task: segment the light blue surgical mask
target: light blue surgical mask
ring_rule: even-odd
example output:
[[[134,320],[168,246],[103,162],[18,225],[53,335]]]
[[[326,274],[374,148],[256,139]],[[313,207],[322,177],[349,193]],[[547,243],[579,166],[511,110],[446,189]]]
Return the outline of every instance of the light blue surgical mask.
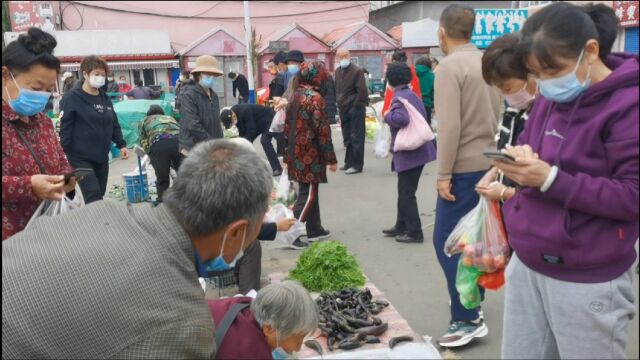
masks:
[[[340,67],[345,68],[349,66],[351,62],[350,59],[341,59],[339,63]]]
[[[228,263],[224,260],[223,253],[227,237],[227,234],[225,233],[223,240],[222,246],[220,251],[220,255],[213,259],[203,264],[207,271],[223,271],[228,270],[234,268],[237,262],[244,254],[243,248],[246,237],[246,226],[243,234],[243,238],[240,249],[231,263]]]
[[[296,75],[299,73],[300,69],[299,65],[297,64],[289,64],[291,65],[287,65],[288,71],[291,75]]]
[[[276,340],[277,344],[276,348],[272,351],[272,358],[275,360],[282,360],[291,359],[293,358],[293,354],[287,353],[279,344],[279,337],[277,331],[276,334]]]
[[[572,72],[560,77],[544,80],[536,79],[541,94],[546,98],[551,101],[559,103],[566,103],[574,100],[590,86],[590,75],[591,65],[588,66],[586,80],[581,84],[576,75],[577,70],[583,58],[585,50],[583,49],[579,56],[578,60],[574,69]]]
[[[11,75],[14,83],[19,90],[18,97],[15,99],[11,99],[7,88],[5,87],[6,92],[9,97],[9,106],[18,114],[22,116],[32,116],[44,110],[52,94],[46,91],[37,91],[21,88],[16,81],[12,73]]]
[[[200,82],[201,85],[206,88],[213,88],[216,82],[216,78],[214,76],[210,75],[202,75]]]

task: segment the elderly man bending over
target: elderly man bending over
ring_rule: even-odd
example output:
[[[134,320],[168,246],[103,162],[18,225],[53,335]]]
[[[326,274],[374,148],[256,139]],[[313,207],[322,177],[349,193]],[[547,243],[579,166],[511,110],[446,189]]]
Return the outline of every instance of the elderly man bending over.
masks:
[[[223,139],[201,143],[194,147],[181,166],[173,187],[164,194],[164,203],[154,207],[148,203],[134,204],[100,201],[59,216],[39,218],[26,230],[2,242],[2,358],[167,358],[212,359],[215,355],[213,322],[198,279],[208,269],[229,269],[257,236],[268,205],[272,184],[271,172],[258,154]]]
[[[295,281],[285,281],[268,285],[259,291],[254,301],[248,297],[238,297],[219,300],[208,300],[209,304],[216,326],[216,343],[218,350],[215,359],[279,359],[292,358],[292,353],[299,351],[305,336],[315,331],[318,324],[318,312],[315,303],[305,288]]]

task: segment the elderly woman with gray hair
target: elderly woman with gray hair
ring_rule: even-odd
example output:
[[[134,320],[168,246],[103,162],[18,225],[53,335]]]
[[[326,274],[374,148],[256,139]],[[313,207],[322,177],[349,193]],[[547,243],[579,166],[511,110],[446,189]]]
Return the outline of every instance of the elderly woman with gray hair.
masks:
[[[238,297],[216,300],[209,300],[208,304],[213,316],[216,330],[216,359],[281,359],[292,358],[291,354],[300,350],[304,337],[317,329],[318,319],[318,314],[316,305],[306,289],[293,280],[271,284],[260,290],[254,300],[248,297]]]

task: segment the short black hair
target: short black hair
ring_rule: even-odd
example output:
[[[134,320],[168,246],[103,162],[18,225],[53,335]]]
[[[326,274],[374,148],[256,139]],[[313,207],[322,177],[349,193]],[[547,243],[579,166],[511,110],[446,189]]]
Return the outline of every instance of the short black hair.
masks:
[[[135,86],[139,86],[137,87],[143,86],[143,81],[140,79],[135,79],[134,82]]]
[[[491,45],[486,50],[482,58],[482,74],[486,83],[490,85],[498,85],[504,81],[513,78],[523,80],[527,80],[528,72],[523,63],[522,58],[518,52],[518,48],[521,36],[517,33],[509,33],[493,41]]]
[[[388,82],[390,86],[394,87],[402,85],[405,85],[410,83],[412,79],[412,75],[411,71],[409,67],[406,63],[398,62],[388,64],[386,73],[386,77]]]
[[[455,39],[470,40],[475,23],[475,12],[473,8],[467,5],[455,4],[451,4],[444,9],[440,17],[440,24],[444,29],[446,36]]]
[[[369,74],[369,72],[366,68],[362,68],[364,74]]]
[[[273,60],[276,65],[280,64],[281,63],[285,63],[286,57],[287,57],[287,53],[283,51],[278,51],[274,56]]]
[[[12,73],[17,74],[24,71],[28,71],[31,66],[36,65],[41,65],[49,69],[60,71],[60,60],[52,54],[57,44],[57,42],[51,34],[47,33],[36,27],[30,27],[26,34],[19,35],[18,39],[8,44],[2,53],[2,66],[6,66]]]
[[[406,63],[407,61],[407,56],[405,52],[401,50],[396,50],[392,55],[392,61],[395,62],[402,62]]]
[[[222,111],[220,115],[220,119],[225,128],[225,129],[229,129],[231,127],[232,119],[232,112],[230,109],[226,109]]]
[[[147,113],[147,116],[156,115],[165,115],[165,113],[162,107],[156,104],[154,104],[150,106]]]
[[[422,65],[426,66],[430,69],[432,69],[432,61],[430,57],[426,56],[422,56],[416,61],[416,65]]]
[[[237,74],[234,72],[229,72],[228,75],[229,78],[232,79],[235,77],[236,77]]]
[[[599,58],[604,60],[610,53],[618,31],[618,20],[613,10],[607,6],[602,4],[579,6],[564,2],[556,2],[545,7],[534,14],[528,19],[521,30],[522,38],[519,47],[522,57],[526,59],[530,55],[534,56],[543,68],[559,69],[563,66],[556,60],[559,58],[577,58],[589,39],[596,39],[599,43]]]
[[[183,70],[181,74],[186,77],[189,77],[191,73],[189,70]]]
[[[99,57],[94,55],[84,57],[81,63],[80,67],[82,72],[90,73],[92,71],[96,69],[104,69],[105,73],[109,73],[109,68],[107,62],[103,59]]]

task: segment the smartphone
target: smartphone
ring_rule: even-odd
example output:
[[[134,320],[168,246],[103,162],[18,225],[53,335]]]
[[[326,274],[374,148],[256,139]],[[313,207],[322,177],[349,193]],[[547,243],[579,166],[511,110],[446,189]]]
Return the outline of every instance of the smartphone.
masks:
[[[486,157],[493,160],[500,161],[511,164],[515,164],[515,158],[507,154],[503,153],[499,151],[486,151],[482,154]]]
[[[64,179],[65,183],[68,183],[71,178],[74,177],[78,178],[87,176],[93,173],[93,169],[89,168],[79,168],[72,172],[64,175]]]

